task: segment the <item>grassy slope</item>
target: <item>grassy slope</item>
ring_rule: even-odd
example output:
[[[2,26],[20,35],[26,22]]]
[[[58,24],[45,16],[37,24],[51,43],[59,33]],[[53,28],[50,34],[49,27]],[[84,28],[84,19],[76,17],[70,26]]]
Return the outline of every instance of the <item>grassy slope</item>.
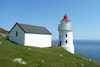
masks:
[[[100,67],[100,62],[93,61],[89,61],[88,59],[80,55],[76,54],[72,54],[61,48],[56,47],[54,46],[51,48],[41,48],[31,47],[18,45],[11,42],[3,38],[0,38],[0,42],[2,42],[2,44],[0,44],[0,67]],[[28,63],[25,65],[24,65],[17,63],[13,62],[12,60],[16,58],[21,58]],[[28,48],[30,48],[33,50],[28,50]],[[62,56],[58,56],[61,54],[62,54]],[[43,60],[44,62],[41,61]],[[81,65],[83,64],[84,66]]]
[[[8,31],[7,31],[2,28],[0,28],[0,33],[8,34]]]

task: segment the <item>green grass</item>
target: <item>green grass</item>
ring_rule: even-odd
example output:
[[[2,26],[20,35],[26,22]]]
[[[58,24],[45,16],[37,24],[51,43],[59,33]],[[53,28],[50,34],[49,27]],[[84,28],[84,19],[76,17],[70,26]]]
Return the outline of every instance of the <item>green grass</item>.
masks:
[[[2,42],[2,44],[0,44],[0,67],[100,67],[100,62],[92,61],[93,60],[89,61],[88,59],[81,55],[77,54],[72,54],[61,48],[60,48],[53,46],[51,47],[53,48],[39,48],[35,47],[23,46],[16,44],[13,43],[3,38],[0,38],[0,42]],[[21,58],[25,61],[28,63],[25,65],[13,62],[12,60],[16,58]],[[29,48],[33,49],[31,50],[27,49]],[[61,54],[62,54],[62,56],[58,56]]]

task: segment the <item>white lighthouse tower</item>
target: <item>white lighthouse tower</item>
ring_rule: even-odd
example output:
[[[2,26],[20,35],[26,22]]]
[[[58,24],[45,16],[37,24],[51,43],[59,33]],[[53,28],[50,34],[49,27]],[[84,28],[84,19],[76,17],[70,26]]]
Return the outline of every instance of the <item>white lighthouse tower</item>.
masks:
[[[71,26],[71,22],[66,15],[66,13],[63,19],[62,19],[60,24],[58,25],[59,37],[59,46],[60,46],[70,52],[74,54],[74,50],[73,39],[73,28]]]

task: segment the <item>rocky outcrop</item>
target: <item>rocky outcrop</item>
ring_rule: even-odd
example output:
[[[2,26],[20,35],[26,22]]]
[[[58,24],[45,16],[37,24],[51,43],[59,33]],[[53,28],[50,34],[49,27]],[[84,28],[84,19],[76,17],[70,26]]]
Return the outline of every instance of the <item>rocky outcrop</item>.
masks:
[[[0,33],[0,37],[2,37],[8,39],[9,39],[9,34]]]

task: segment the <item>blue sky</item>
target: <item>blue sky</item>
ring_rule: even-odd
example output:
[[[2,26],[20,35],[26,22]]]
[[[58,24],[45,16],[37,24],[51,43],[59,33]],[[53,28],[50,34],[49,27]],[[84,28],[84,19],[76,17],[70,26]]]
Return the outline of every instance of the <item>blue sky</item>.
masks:
[[[73,33],[74,39],[75,40],[100,40],[100,0],[0,0],[0,27],[6,29],[6,30],[10,30],[16,22],[27,24],[33,25],[46,27],[53,35],[52,34],[52,39],[54,40],[58,39],[58,34],[59,36],[58,29],[58,25],[63,18],[64,14],[66,13],[71,21],[72,26],[74,29]]]

